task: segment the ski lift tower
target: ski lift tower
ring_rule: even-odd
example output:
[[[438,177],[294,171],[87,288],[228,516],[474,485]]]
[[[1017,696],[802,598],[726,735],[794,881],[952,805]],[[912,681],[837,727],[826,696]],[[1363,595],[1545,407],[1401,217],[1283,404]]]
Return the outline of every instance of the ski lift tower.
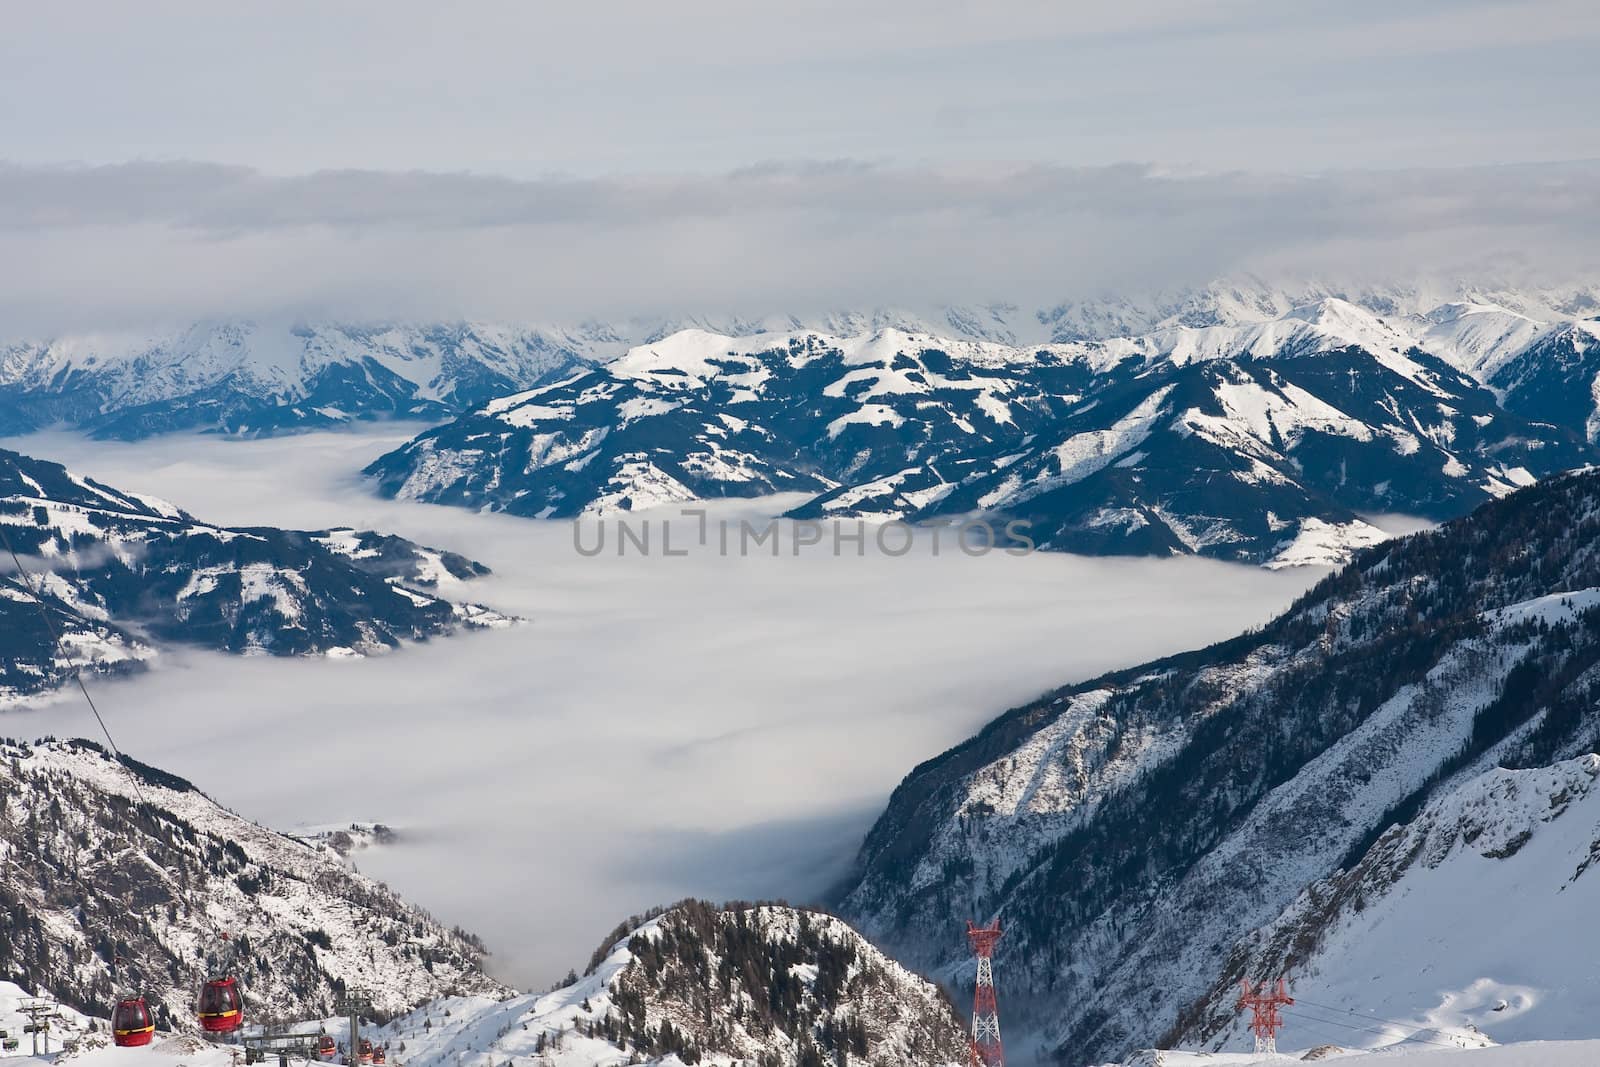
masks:
[[[371,1011],[371,998],[367,991],[359,989],[349,989],[336,1000],[336,1011],[348,1017],[349,1029],[347,1052],[347,1063],[353,1067],[359,1063],[359,1034],[361,1017]]]
[[[22,1000],[18,1007],[19,1013],[28,1017],[30,1021],[23,1028],[24,1032],[31,1035],[34,1057],[40,1056],[40,1042],[42,1037],[44,1048],[44,1055],[49,1056],[49,1034],[52,1022],[60,1019],[56,1004],[47,998],[35,997]]]

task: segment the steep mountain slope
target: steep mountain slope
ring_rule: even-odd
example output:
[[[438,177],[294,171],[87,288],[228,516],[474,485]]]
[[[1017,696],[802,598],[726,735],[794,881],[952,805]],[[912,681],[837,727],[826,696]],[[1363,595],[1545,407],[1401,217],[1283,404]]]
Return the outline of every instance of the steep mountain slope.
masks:
[[[1593,453],[1572,437],[1503,414],[1492,394],[1461,371],[1416,349],[1413,340],[1347,304],[1332,301],[1292,314],[1266,328],[1216,329],[1162,336],[1162,355],[1112,373],[1087,407],[1072,413],[1003,465],[971,475],[908,516],[917,522],[985,513],[1001,524],[1021,520],[1041,547],[1092,553],[1187,553],[1289,564],[1341,562],[1351,550],[1383,537],[1356,513],[1402,512],[1434,519],[1450,518],[1540,476],[1580,464]]]
[[[1492,393],[1463,371],[1418,349],[1415,339],[1349,303],[1328,300],[1252,326],[1173,329],[1136,339],[1018,349],[886,330],[850,339],[809,333],[734,338],[690,330],[632,351],[598,371],[494,402],[375,461],[367,471],[387,495],[544,517],[602,514],[706,498],[802,491],[816,494],[792,516],[948,522],[974,515],[1027,525],[1029,539],[1043,548],[1095,553],[1193,554],[1289,564],[1335,562],[1384,535],[1358,518],[1359,512],[1401,512],[1440,519],[1460,514],[1485,499],[1600,455],[1573,433],[1504,414]]]
[[[248,1011],[257,1018],[318,1018],[332,1014],[335,991],[347,984],[372,989],[376,1009],[387,1017],[443,995],[499,992],[502,988],[480,971],[484,947],[469,935],[443,928],[381,885],[351,872],[336,853],[260,827],[222,808],[183,780],[130,761],[120,766],[89,742],[0,743],[0,971],[92,1015],[107,1017],[117,989],[111,967],[116,955],[132,960],[164,1030],[177,1023],[191,1029],[194,998],[211,962],[236,968]]]
[[[1220,984],[1184,1014],[1184,1020],[1164,1042],[1214,1047],[1243,1044],[1234,1005],[1239,977],[1290,973],[1300,1007],[1288,1017],[1304,1045],[1310,1033],[1335,1036],[1345,1045],[1484,1043],[1486,1033],[1501,1042],[1589,1037],[1595,1029],[1587,988],[1592,984],[1593,958],[1572,945],[1574,931],[1585,929],[1600,902],[1600,879],[1588,874],[1600,855],[1600,757],[1591,754],[1536,769],[1488,771],[1440,792],[1410,824],[1389,830],[1356,866],[1305,890],[1283,914],[1237,947]],[[1372,1019],[1398,1008],[1408,1017]]]
[[[1500,365],[1489,382],[1503,392],[1507,409],[1532,419],[1538,419],[1571,428],[1593,442],[1600,443],[1600,320],[1572,322],[1543,334]]]
[[[434,1003],[385,1027],[380,1036],[412,1067],[451,1067],[463,1052],[504,1061],[579,1067],[613,1067],[627,1063],[744,1064],[754,1067],[816,1067],[840,1063],[895,1067],[912,1063],[940,1067],[968,1062],[963,1026],[939,991],[886,958],[840,920],[823,914],[777,905],[732,905],[722,908],[690,901],[626,923],[597,951],[586,976],[548,994],[499,1000],[472,998]]]
[[[1220,645],[1065,688],[1002,716],[966,743],[916,769],[898,789],[862,849],[860,874],[842,894],[842,914],[910,966],[950,977],[963,960],[943,939],[928,939],[954,915],[1001,916],[1009,929],[998,960],[1014,1030],[1020,1022],[1065,1064],[1095,1063],[1153,1043],[1224,974],[1242,938],[1276,919],[1313,883],[1360,859],[1390,824],[1409,821],[1442,787],[1501,766],[1538,767],[1596,751],[1600,735],[1600,471],[1559,476],[1495,501],[1442,528],[1365,550],[1267,626]]]
[[[375,533],[338,530],[310,533],[269,528],[229,529],[203,523],[166,502],[113,489],[54,464],[0,449],[0,526],[32,577],[18,575],[8,555],[0,555],[0,702],[60,685],[75,666],[98,671],[131,670],[167,641],[238,652],[364,654],[465,627],[504,625],[510,621],[488,609],[447,599],[485,568],[462,557]],[[38,591],[66,650],[57,647],[38,611]]]
[[[202,323],[163,337],[78,336],[0,346],[0,434],[18,434],[64,422],[100,436],[131,439],[174,430],[206,430],[250,434],[328,426],[375,417],[442,419],[479,403],[564,373],[583,360],[582,351],[605,342],[605,332],[545,331],[476,324],[387,325],[364,327],[329,324],[273,326],[247,322]]]

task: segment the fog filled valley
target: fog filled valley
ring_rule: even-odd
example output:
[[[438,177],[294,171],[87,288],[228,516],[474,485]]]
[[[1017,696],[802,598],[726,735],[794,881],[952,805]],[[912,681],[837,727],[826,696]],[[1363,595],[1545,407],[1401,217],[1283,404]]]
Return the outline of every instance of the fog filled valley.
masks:
[[[0,446],[57,461],[110,485],[161,497],[216,523],[317,529],[343,525],[391,532],[483,562],[493,573],[472,583],[471,598],[525,621],[509,629],[457,634],[365,659],[279,658],[165,649],[141,676],[92,683],[121,746],[140,760],[184,776],[242,815],[280,829],[378,821],[397,829],[397,842],[358,853],[358,865],[449,923],[461,923],[488,940],[491,972],[520,987],[542,987],[583,960],[620,917],[683,897],[817,899],[846,873],[862,837],[900,777],[1006,709],[1057,685],[1229,636],[1267,620],[1324,571],[1273,571],[1196,559],[1095,559],[1047,553],[934,556],[927,535],[907,557],[833,555],[828,544],[782,556],[644,555],[579,555],[571,526],[373,497],[357,472],[372,458],[408,438],[414,427],[384,424],[367,430],[240,441],[183,435],[114,445],[56,432],[4,440]],[[73,691],[6,719],[4,734],[100,736]],[[762,501],[723,504],[716,518],[771,515],[783,509]],[[690,518],[678,543],[694,543]]]

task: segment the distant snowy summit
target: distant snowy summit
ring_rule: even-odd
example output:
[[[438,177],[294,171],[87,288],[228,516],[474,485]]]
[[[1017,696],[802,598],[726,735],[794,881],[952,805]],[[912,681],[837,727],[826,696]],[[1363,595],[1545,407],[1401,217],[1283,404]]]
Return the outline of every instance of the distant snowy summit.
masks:
[[[367,469],[385,495],[547,518],[610,514],[706,499],[810,493],[792,517],[950,522],[973,516],[1019,523],[1035,547],[1095,554],[1193,554],[1278,565],[1337,562],[1385,535],[1362,516],[1397,512],[1442,521],[1539,478],[1596,459],[1594,381],[1600,381],[1599,323],[1539,323],[1510,308],[1459,304],[1392,319],[1339,297],[1325,297],[1258,322],[1167,326],[1141,336],[1018,346],[884,327],[853,336],[806,330],[733,336],[692,328],[634,348],[601,366],[576,369],[559,381],[494,400],[380,458]]]
[[[1034,309],[1011,303],[752,316],[701,314],[576,323],[396,322],[301,322],[222,319],[142,331],[72,333],[0,339],[0,437],[63,424],[104,437],[132,439],[185,430],[257,435],[336,426],[359,420],[394,418],[439,421],[464,413],[499,397],[538,386],[689,329],[734,338],[809,332],[852,339],[886,331],[1017,348],[1144,337],[1170,330],[1245,326],[1282,319],[1298,308],[1335,298],[1369,311],[1423,342],[1424,347],[1487,381],[1511,355],[1569,324],[1600,316],[1600,282],[1547,287],[1453,283],[1350,286],[1240,278],[1166,292],[1110,295]]]
[[[460,323],[359,326],[333,324],[291,325],[233,321],[198,324],[162,334],[81,335],[0,344],[0,436],[64,424],[107,438],[135,439],[175,431],[208,431],[252,435],[331,427],[376,417],[436,421],[501,394],[530,386],[565,370],[608,341],[604,331],[565,331]]]

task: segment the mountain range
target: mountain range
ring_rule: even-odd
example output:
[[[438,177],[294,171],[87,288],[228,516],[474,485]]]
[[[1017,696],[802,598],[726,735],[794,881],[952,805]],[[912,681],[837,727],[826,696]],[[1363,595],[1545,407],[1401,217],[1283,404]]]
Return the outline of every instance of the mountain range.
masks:
[[[244,436],[340,426],[358,420],[389,418],[435,421],[502,394],[527,387],[571,366],[588,347],[605,344],[606,334],[576,334],[463,323],[354,325],[342,324],[266,324],[249,321],[217,321],[151,334],[92,334],[0,343],[0,435],[14,435],[62,424],[105,438],[136,439],[171,431],[213,431]]]
[[[221,320],[147,336],[72,335],[0,345],[0,434],[66,424],[103,437],[136,438],[183,429],[254,435],[394,418],[442,423],[368,468],[380,493],[545,518],[611,514],[707,498],[806,494],[791,518],[1023,525],[1025,541],[1041,548],[1100,554],[1195,554],[1273,565],[1336,563],[1386,535],[1374,517],[1393,512],[1433,522],[1463,514],[1487,497],[1600,456],[1600,286],[1582,281],[1559,287],[1449,282],[1344,286],[1239,279],[1160,294],[1106,296],[1034,310],[1010,304],[756,317],[692,316],[567,325],[266,323]]]
[[[77,669],[114,673],[137,669],[165,644],[183,644],[240,653],[363,655],[459,629],[508,625],[513,621],[484,607],[454,599],[487,568],[454,553],[432,549],[393,536],[349,529],[303,532],[264,527],[227,528],[203,522],[161,499],[117,490],[51,463],[0,449],[0,531],[27,571],[19,575],[9,554],[0,557],[0,703],[59,686]]]
[[[382,456],[366,470],[384,495],[548,518],[611,514],[711,498],[806,493],[789,516],[955,524],[977,515],[996,527],[1021,522],[1036,547],[1094,554],[1194,554],[1273,565],[1337,562],[1386,536],[1368,517],[1389,512],[1442,521],[1522,485],[1600,457],[1586,433],[1588,415],[1545,399],[1585,371],[1559,339],[1586,334],[1583,322],[1525,337],[1507,324],[1513,312],[1464,310],[1422,338],[1355,304],[1331,297],[1246,326],[1169,327],[1145,336],[1022,348],[885,329],[852,338],[805,332],[732,337],[688,329],[543,387],[497,399]],[[1516,414],[1475,371],[1515,376]],[[1522,347],[1507,356],[1485,338],[1488,333]]]
[[[970,988],[971,960],[956,923],[998,918],[1004,931],[995,963],[1009,1050],[1017,1063],[1191,1062],[1141,1048],[1235,1049],[1245,1042],[1235,983],[1286,975],[1297,998],[1285,1020],[1295,1046],[1479,1047],[1494,1042],[1593,1037],[1585,984],[1593,965],[1586,925],[1600,892],[1600,470],[1551,476],[1433,529],[1361,550],[1269,624],[1220,644],[1067,686],[1004,714],[962,745],[917,767],[895,791],[835,901],[839,917],[785,906],[683,904],[621,924],[581,974],[546,995],[516,997],[474,968],[476,941],[440,927],[349,871],[335,844],[392,847],[388,830],[296,841],[245,823],[174,777],[79,742],[6,743],[0,751],[4,967],[93,1015],[105,1010],[113,956],[138,959],[162,990],[163,1025],[178,1025],[216,928],[242,931],[237,958],[262,1011],[316,1017],[351,975],[385,992],[386,1037],[424,1065],[473,1054],[583,1066],[754,1062],[782,1067],[961,1060],[961,1024],[925,972],[959,992]]]

